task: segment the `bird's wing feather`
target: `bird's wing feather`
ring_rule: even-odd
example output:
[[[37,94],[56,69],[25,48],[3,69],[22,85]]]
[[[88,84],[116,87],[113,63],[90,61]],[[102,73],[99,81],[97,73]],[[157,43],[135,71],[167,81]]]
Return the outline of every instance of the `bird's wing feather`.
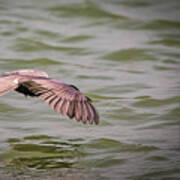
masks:
[[[46,72],[45,72],[37,70],[31,69],[21,69],[19,70],[12,71],[10,72],[6,72],[1,75],[6,76],[18,75],[22,76],[20,75],[24,76],[28,76],[41,77],[46,77],[47,79],[48,75]]]
[[[65,84],[48,78],[32,78],[31,80],[25,81],[20,84],[25,87],[30,91],[50,105],[50,107],[56,111],[56,112],[60,112],[63,116],[67,115],[71,120],[74,116],[77,121],[81,121],[86,124],[87,120],[91,125],[94,121],[97,125],[99,121],[99,117],[95,109],[91,103],[90,99],[85,96],[76,88],[74,86]]]
[[[9,76],[5,77],[1,77],[0,80],[0,96],[1,96],[11,91],[15,90],[18,86],[18,78],[15,76]]]

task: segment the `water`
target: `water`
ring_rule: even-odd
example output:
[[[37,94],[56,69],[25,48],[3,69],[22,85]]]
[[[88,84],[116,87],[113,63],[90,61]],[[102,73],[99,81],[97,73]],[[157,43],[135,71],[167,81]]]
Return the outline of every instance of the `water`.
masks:
[[[180,63],[179,59],[180,55],[180,29],[179,12],[180,4],[178,0],[165,1],[126,0],[128,1],[112,0],[88,1],[78,0],[74,1],[20,0],[13,1],[9,0],[0,0],[0,73],[22,68],[32,68],[45,71],[52,77],[77,86],[83,92],[94,100],[94,104],[99,112],[101,123],[97,126],[84,125],[68,119],[56,114],[38,99],[26,99],[21,95],[14,92],[4,96],[0,97],[0,154],[0,179],[97,179],[160,180],[176,180],[180,178],[180,139],[180,107],[180,77],[179,73]]]

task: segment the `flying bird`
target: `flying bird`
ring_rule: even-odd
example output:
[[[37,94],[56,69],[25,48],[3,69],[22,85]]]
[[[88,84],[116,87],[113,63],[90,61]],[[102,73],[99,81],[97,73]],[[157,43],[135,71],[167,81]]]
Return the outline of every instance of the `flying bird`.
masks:
[[[5,94],[14,90],[27,96],[34,97],[38,97],[48,104],[55,112],[60,113],[64,116],[68,116],[70,119],[74,118],[78,121],[82,121],[84,123],[89,122],[89,124],[94,124],[92,123],[98,124],[99,120],[98,114],[91,102],[91,99],[85,96],[80,92],[78,88],[73,85],[66,84],[53,79],[48,77],[47,73],[37,70],[25,69],[27,70],[18,70],[10,72],[5,72],[0,79],[0,96]]]

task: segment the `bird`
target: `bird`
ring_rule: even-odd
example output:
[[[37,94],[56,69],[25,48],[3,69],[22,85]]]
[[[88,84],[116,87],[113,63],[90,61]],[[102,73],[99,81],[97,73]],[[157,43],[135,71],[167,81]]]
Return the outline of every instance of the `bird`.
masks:
[[[27,97],[38,97],[46,103],[48,103],[51,108],[57,113],[61,113],[63,116],[67,116],[71,119],[76,119],[76,121],[85,123],[94,124],[92,123],[99,124],[99,116],[96,110],[92,104],[92,100],[88,97],[83,94],[76,86],[69,84],[64,83],[60,81],[50,78],[47,73],[39,70],[31,69],[21,69],[17,70],[3,73],[0,79],[0,96],[4,95],[9,92],[14,91],[24,94]]]

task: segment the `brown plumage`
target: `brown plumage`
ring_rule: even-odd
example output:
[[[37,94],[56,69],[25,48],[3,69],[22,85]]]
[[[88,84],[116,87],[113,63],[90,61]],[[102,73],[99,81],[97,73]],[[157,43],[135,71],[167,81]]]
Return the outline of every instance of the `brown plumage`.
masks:
[[[78,121],[82,121],[84,123],[89,122],[89,124],[93,124],[94,121],[97,125],[99,121],[99,117],[89,98],[83,95],[75,86],[66,84],[49,78],[47,74],[43,72],[36,70],[18,70],[16,71],[8,72],[4,73],[0,79],[0,96],[14,90],[20,93],[22,93],[26,96],[37,97],[41,98],[44,101],[49,104],[50,107],[56,111],[54,112],[60,112],[63,116],[67,116],[71,119],[74,118]]]

